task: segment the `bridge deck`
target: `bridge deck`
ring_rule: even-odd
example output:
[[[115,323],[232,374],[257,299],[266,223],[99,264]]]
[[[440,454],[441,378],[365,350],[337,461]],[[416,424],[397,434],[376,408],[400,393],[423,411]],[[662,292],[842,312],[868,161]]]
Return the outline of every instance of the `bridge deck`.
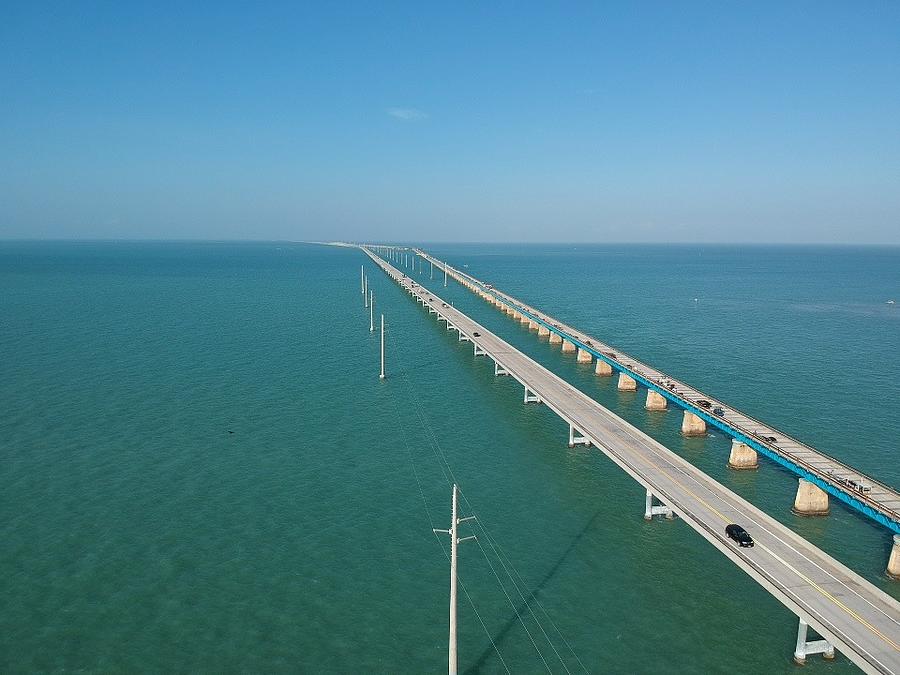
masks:
[[[615,369],[630,375],[647,387],[659,392],[669,400],[701,417],[708,423],[739,439],[780,464],[818,485],[847,504],[895,532],[900,534],[900,493],[890,487],[713,397],[578,330],[499,290],[486,287],[484,282],[443,262],[416,248],[415,253],[443,269],[445,265],[450,276],[473,285],[526,315],[608,363]],[[852,482],[870,488],[864,493],[852,487]],[[714,415],[711,410],[718,407],[724,411],[721,415]],[[709,408],[698,405],[701,400],[709,401]]]
[[[867,673],[900,673],[900,603],[825,553],[607,409],[405,275],[367,249],[362,249],[392,278],[491,357],[567,422],[574,425],[583,435],[638,482],[649,489],[687,523]],[[741,549],[724,536],[725,525],[734,522],[743,525],[757,541],[754,548]]]

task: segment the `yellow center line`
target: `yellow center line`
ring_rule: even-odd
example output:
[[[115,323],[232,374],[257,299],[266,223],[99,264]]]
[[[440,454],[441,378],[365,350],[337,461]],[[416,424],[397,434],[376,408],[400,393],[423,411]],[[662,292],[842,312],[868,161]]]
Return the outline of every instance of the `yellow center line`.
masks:
[[[900,651],[900,644],[884,634],[856,612],[804,574],[798,570],[767,547],[763,545],[758,546],[778,560],[822,595],[828,599],[891,646],[895,651]],[[718,516],[723,522],[728,523],[730,519],[700,496],[674,477],[668,472],[660,468],[658,470]]]

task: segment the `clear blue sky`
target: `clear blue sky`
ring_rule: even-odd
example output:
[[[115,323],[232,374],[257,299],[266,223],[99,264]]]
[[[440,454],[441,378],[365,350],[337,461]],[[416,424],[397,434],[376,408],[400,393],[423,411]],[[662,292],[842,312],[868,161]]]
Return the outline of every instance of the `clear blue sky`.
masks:
[[[665,1],[657,3],[236,3],[6,2],[0,21],[0,238],[376,239],[494,241],[731,241],[900,243],[900,3],[892,1],[759,3]]]

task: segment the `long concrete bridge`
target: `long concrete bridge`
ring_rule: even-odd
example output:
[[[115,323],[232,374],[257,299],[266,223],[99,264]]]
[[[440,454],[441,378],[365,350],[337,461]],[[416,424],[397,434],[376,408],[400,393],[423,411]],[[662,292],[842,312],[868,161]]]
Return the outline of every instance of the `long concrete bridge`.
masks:
[[[596,362],[595,373],[600,376],[611,376],[618,372],[618,389],[635,391],[639,385],[647,390],[646,407],[650,410],[665,410],[670,402],[683,410],[682,432],[686,435],[706,435],[707,426],[718,428],[733,440],[729,466],[736,469],[752,469],[758,466],[759,453],[799,476],[798,490],[794,505],[795,512],[804,515],[825,515],[829,509],[829,495],[885,527],[895,535],[887,573],[900,578],[900,494],[895,489],[747,414],[563,322],[418,249],[412,249],[411,253],[434,265],[472,291],[553,343],[561,344],[563,352],[573,352],[579,362]]]
[[[678,516],[799,617],[794,659],[802,663],[809,654],[821,653],[830,658],[836,648],[867,673],[900,673],[900,604],[878,588],[715,480],[464,314],[374,253],[382,247],[362,246],[362,250],[397,283],[457,335],[459,341],[472,343],[475,355],[484,355],[493,360],[495,375],[512,377],[524,388],[523,402],[546,405],[568,425],[568,445],[595,446],[646,489],[644,518]],[[740,548],[725,535],[726,524],[741,523],[757,542],[753,548]],[[808,641],[807,627],[812,626],[823,639]]]

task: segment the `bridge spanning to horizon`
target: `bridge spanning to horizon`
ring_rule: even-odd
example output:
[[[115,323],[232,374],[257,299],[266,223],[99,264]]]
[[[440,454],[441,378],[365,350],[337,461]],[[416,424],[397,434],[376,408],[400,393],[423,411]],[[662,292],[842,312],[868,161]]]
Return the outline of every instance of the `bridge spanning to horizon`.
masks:
[[[704,435],[708,425],[718,429],[733,439],[731,465],[735,468],[755,468],[758,452],[802,478],[795,507],[798,512],[813,514],[827,512],[829,495],[885,527],[895,534],[900,534],[900,493],[895,489],[755,418],[555,318],[415,247],[411,253],[435,265],[470,290],[553,342],[561,343],[563,351],[573,351],[580,362],[596,361],[595,373],[608,376],[618,373],[620,389],[635,390],[639,385],[647,390],[647,408],[661,410],[671,403],[683,410],[685,415],[682,430],[688,435]]]
[[[360,247],[373,261],[414,298],[458,334],[459,341],[473,343],[474,353],[493,359],[495,375],[512,376],[524,389],[523,402],[545,404],[568,425],[568,445],[595,446],[646,489],[644,518],[678,516],[799,617],[795,659],[800,663],[811,653],[833,654],[835,647],[867,673],[900,673],[900,604],[878,588],[706,474],[494,334],[375,253],[393,257],[392,248],[369,245]],[[577,350],[599,347],[595,342],[527,307],[417,250],[423,260],[430,260],[470,288],[528,317],[529,323],[539,319],[549,332],[551,326],[573,340]],[[738,548],[725,534],[725,525],[737,522],[749,529],[757,542],[754,548]],[[824,639],[807,641],[807,626],[812,626]],[[647,370],[643,376],[656,390],[668,387],[646,377]],[[616,358],[620,373],[631,365]]]

